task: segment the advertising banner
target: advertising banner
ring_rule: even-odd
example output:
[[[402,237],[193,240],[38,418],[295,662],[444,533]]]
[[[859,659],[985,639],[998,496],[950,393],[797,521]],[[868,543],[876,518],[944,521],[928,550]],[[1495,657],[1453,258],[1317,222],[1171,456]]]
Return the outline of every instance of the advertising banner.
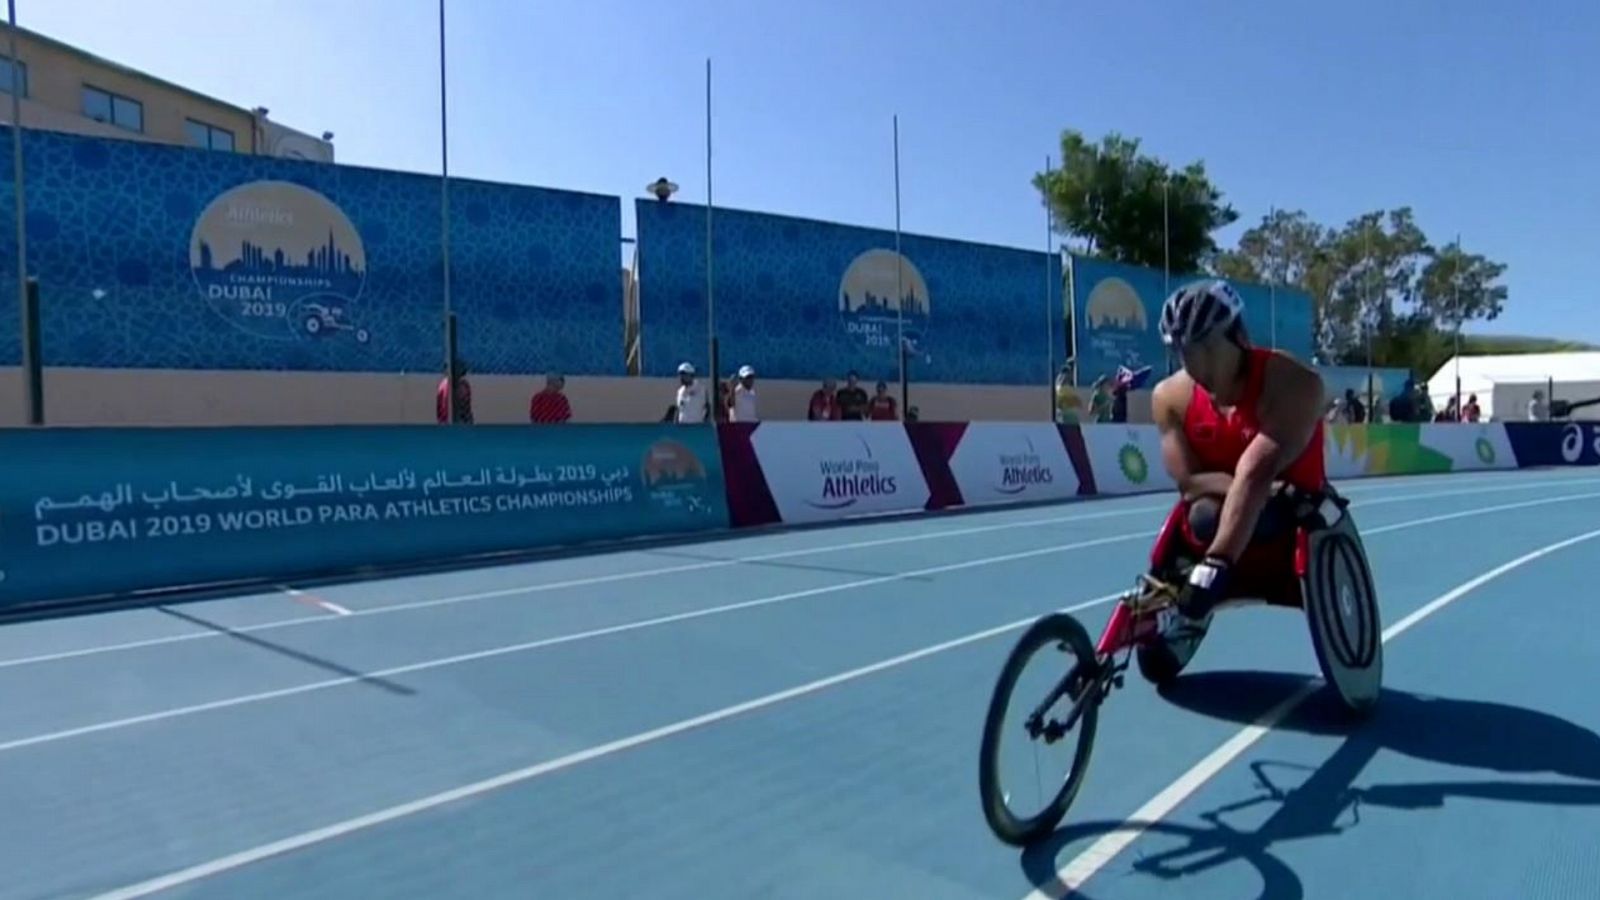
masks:
[[[42,326],[49,365],[118,368],[442,373],[440,181],[432,176],[33,130],[25,135],[28,267],[43,291]],[[462,356],[477,373],[621,374],[625,371],[617,241],[621,220],[620,198],[455,178],[450,184],[451,282]],[[0,365],[16,364],[18,316],[0,316]],[[11,246],[17,237],[14,217],[0,217],[0,244]],[[0,275],[15,280],[15,255],[0,254]],[[0,203],[12,203],[10,181],[0,186]]]
[[[1097,492],[1103,494],[1120,494],[1176,491],[1176,486],[1162,462],[1158,429],[1152,425],[1127,425],[1098,424],[1079,426],[1087,448]]]
[[[281,578],[340,569],[720,528],[729,525],[722,470],[713,430],[661,426],[601,425],[532,430],[524,427],[397,427],[0,430],[0,605],[261,577]]]
[[[843,422],[819,424],[803,422],[768,422],[757,425],[749,438],[766,485],[782,522],[790,524],[816,522],[866,515],[925,510],[931,495],[904,425],[888,422]]]
[[[1326,453],[1328,476],[1333,479],[1369,476],[1427,474],[1483,469],[1513,469],[1518,465],[1503,425],[1439,424],[1379,424],[1375,425],[1331,425],[1326,427]]]
[[[963,501],[966,505],[1032,502],[1073,498],[1080,493],[1080,481],[1058,426],[1048,423],[1017,423],[977,422],[967,425],[948,462]]]
[[[716,322],[724,375],[743,363],[753,364],[764,377],[813,381],[857,371],[866,383],[898,377],[902,344],[912,378],[919,382],[1010,384],[1035,384],[1049,373],[1050,360],[1066,357],[1066,320],[1058,297],[1052,308],[1063,312],[1047,316],[1040,290],[1059,278],[1060,262],[1047,253],[895,232],[719,207],[713,220]],[[669,375],[684,360],[706,370],[706,208],[688,202],[639,199],[635,206],[641,279],[641,324],[644,375]]]
[[[1585,422],[1552,423],[1542,422],[1516,422],[1503,425],[1518,465],[1524,467],[1583,465],[1587,466],[1600,465],[1600,424]]]

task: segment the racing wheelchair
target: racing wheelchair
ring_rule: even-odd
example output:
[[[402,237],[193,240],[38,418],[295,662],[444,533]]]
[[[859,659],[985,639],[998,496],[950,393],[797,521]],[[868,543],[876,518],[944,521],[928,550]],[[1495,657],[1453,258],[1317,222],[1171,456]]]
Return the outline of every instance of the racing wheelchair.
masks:
[[[989,703],[980,749],[979,796],[989,828],[1005,843],[1023,847],[1051,833],[1065,815],[1083,783],[1097,728],[1099,707],[1114,689],[1124,686],[1124,672],[1135,662],[1142,677],[1159,687],[1173,682],[1193,658],[1207,629],[1190,629],[1171,637],[1163,627],[1192,568],[1202,556],[1206,542],[1198,536],[1191,516],[1200,500],[1183,499],[1170,512],[1150,553],[1150,567],[1116,603],[1098,642],[1092,643],[1083,625],[1068,612],[1052,612],[1035,621],[1019,639],[1002,666]],[[1281,486],[1275,490],[1263,520],[1249,549],[1231,569],[1227,594],[1213,613],[1238,605],[1258,604],[1303,610],[1323,680],[1345,708],[1356,716],[1368,712],[1378,699],[1382,678],[1382,626],[1370,567],[1347,500],[1329,486],[1315,493]],[[1034,753],[1031,784],[1002,785],[999,761],[1010,739],[1022,739]],[[1066,652],[1070,659],[1049,665],[1038,689],[1018,687],[1026,668],[1036,655],[1049,651]],[[1071,751],[1070,761],[1060,774],[1046,774],[1036,754],[1056,747]],[[1017,812],[1013,797],[1030,786],[1042,802],[1036,812]],[[1007,720],[1014,695],[1023,696],[1021,723]]]

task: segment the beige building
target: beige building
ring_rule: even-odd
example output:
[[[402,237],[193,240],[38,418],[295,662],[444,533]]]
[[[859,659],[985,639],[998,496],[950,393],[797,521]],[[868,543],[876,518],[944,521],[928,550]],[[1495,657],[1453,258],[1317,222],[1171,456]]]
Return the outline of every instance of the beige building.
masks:
[[[119,64],[26,29],[16,29],[16,61],[10,58],[11,28],[0,23],[0,122],[11,124],[13,90],[20,96],[20,116],[23,127],[110,138],[139,140],[217,150],[333,162],[331,133],[317,138],[269,121],[266,108],[246,109]]]

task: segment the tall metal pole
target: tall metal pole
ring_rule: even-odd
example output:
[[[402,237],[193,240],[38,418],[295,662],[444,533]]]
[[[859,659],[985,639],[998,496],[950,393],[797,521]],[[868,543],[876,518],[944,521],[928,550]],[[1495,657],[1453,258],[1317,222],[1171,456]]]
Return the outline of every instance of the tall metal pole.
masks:
[[[1273,349],[1277,349],[1276,330],[1277,321],[1276,316],[1276,289],[1284,268],[1281,251],[1272,254],[1276,257],[1273,271],[1269,276],[1270,344]],[[1275,218],[1276,212],[1275,205],[1269,209],[1269,223]]]
[[[904,263],[902,255],[901,221],[900,168],[898,130],[898,114],[893,116],[894,190],[895,216],[895,247],[896,265],[897,353],[898,357],[902,416],[908,409],[908,390],[906,366],[906,350],[904,342],[904,296],[903,279]]]
[[[718,364],[716,348],[713,255],[712,132],[712,74],[711,59],[707,58],[705,67],[706,185],[706,238],[705,242],[706,298],[706,320],[708,347],[709,402],[713,411],[708,420],[714,423],[718,420],[717,408],[720,402],[720,374],[716,368]]]
[[[1461,397],[1461,340],[1462,314],[1460,291],[1461,264],[1463,260],[1461,248],[1461,237],[1459,231],[1456,237],[1453,277],[1454,334],[1455,407],[1457,411],[1458,421],[1463,419]]]
[[[449,189],[446,58],[445,0],[438,0],[439,32],[440,110],[441,142],[441,255],[446,377],[446,423],[456,425],[456,397],[458,382],[456,343],[452,338],[453,307],[451,293],[450,230],[450,194]]]
[[[1170,227],[1169,202],[1170,174],[1164,172],[1163,179],[1163,276],[1163,300],[1171,293],[1170,282]]]
[[[1045,207],[1046,215],[1045,280],[1045,298],[1047,357],[1046,383],[1049,388],[1051,421],[1058,420],[1058,408],[1055,383],[1057,377],[1054,365],[1054,330],[1055,315],[1053,311],[1053,211],[1049,202],[1048,184],[1052,171],[1052,158],[1047,154],[1045,161],[1045,172],[1047,189]]]
[[[20,95],[22,88],[17,46],[16,0],[8,0],[9,46],[11,89],[11,130],[13,157],[14,204],[16,221],[17,283],[17,300],[21,326],[22,362],[24,389],[25,420],[31,425],[40,424],[38,412],[32,398],[38,394],[40,386],[32,384],[37,368],[33,355],[35,342],[28,339],[32,317],[29,313],[25,215],[26,207]]]
[[[1364,236],[1364,255],[1365,267],[1362,286],[1362,320],[1366,334],[1366,365],[1368,377],[1368,423],[1377,421],[1376,397],[1373,370],[1373,327],[1371,312],[1372,303],[1370,294],[1372,269],[1370,228]]]

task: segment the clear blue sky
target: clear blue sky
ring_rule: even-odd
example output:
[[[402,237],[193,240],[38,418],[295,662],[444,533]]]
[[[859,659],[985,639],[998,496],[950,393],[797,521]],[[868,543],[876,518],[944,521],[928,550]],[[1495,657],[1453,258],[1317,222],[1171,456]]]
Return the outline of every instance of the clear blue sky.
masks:
[[[1242,216],[1223,243],[1274,206],[1299,208],[1335,225],[1366,210],[1409,204],[1438,244],[1461,232],[1466,247],[1509,264],[1507,315],[1480,330],[1600,340],[1600,310],[1592,273],[1600,255],[1600,4],[1592,0],[1350,0],[1340,3],[1228,0],[1069,2],[1065,0],[867,0],[626,2],[615,0],[448,0],[451,174],[636,196],[657,175],[671,176],[694,202],[705,199],[703,66],[714,59],[716,203],[869,225],[893,224],[891,115],[900,114],[903,224],[907,231],[1043,249],[1045,222],[1030,182],[1065,127],[1138,136],[1149,151],[1177,164],[1201,158]],[[286,0],[230,7],[215,0],[17,0],[20,24],[244,106],[267,105],[273,118],[306,131],[332,130],[342,162],[436,173],[439,164],[436,0]]]

